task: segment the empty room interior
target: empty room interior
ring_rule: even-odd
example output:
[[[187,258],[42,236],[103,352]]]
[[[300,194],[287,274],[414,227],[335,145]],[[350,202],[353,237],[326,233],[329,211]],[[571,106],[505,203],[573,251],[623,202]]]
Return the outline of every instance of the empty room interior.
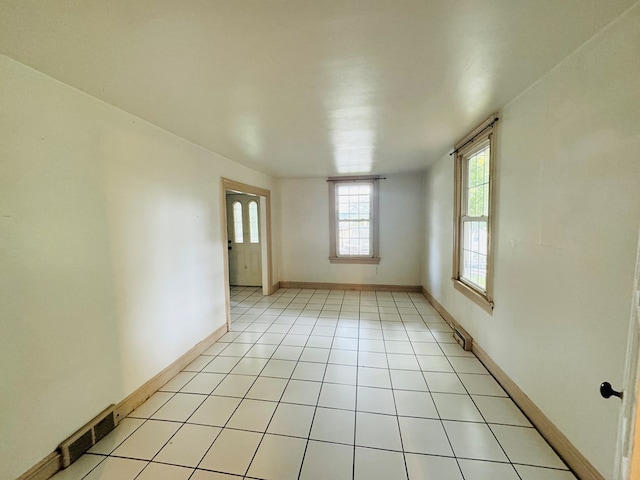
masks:
[[[393,480],[617,480],[640,479],[640,427],[635,429],[638,345],[638,248],[640,217],[640,5],[637,0],[352,0],[70,1],[0,0],[0,480],[238,480],[380,479]]]

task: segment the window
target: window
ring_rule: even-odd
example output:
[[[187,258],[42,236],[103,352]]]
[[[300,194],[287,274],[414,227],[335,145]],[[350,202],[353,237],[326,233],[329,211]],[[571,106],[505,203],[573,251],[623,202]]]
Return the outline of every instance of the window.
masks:
[[[242,205],[239,201],[233,202],[233,214],[234,236],[234,241],[239,244],[243,243],[243,218]]]
[[[249,201],[249,223],[250,239],[250,243],[254,244],[259,243],[259,234],[258,211],[258,205],[256,201]]]
[[[335,177],[329,179],[330,203],[330,262],[335,263],[379,263],[378,244],[378,183],[379,177]]]
[[[454,287],[491,313],[493,308],[492,289],[492,271],[491,240],[493,212],[492,205],[495,156],[494,139],[496,116],[494,115],[475,130],[458,144],[455,149],[455,223],[453,273]]]

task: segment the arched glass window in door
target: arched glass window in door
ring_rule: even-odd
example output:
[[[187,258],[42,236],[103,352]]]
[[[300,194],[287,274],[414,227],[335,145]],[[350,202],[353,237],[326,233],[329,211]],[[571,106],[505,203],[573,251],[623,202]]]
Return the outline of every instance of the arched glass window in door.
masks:
[[[243,219],[242,204],[237,201],[233,203],[233,214],[234,236],[234,242],[239,244],[243,243]]]
[[[249,201],[249,223],[250,239],[250,243],[259,243],[259,232],[258,209],[258,205],[256,201]]]

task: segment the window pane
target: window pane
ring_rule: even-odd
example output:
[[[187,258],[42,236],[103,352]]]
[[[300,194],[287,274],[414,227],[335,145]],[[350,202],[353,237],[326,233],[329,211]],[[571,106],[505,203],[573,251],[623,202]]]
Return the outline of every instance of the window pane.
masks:
[[[233,213],[234,235],[234,239],[235,243],[243,243],[243,219],[242,204],[239,202],[233,202]]]
[[[486,221],[474,221],[463,221],[462,236],[462,261],[461,276],[466,280],[476,285],[484,290],[486,287],[486,273],[488,240],[487,235],[487,225]]]
[[[258,211],[258,207],[257,202],[251,201],[249,204],[249,221],[250,239],[250,243],[259,243],[259,232]]]
[[[339,242],[339,255],[370,255],[370,221],[345,221],[339,223]]]
[[[488,144],[483,148],[466,159],[466,195],[467,201],[466,210],[466,214],[473,217],[488,216],[489,194],[489,174],[490,148]]]

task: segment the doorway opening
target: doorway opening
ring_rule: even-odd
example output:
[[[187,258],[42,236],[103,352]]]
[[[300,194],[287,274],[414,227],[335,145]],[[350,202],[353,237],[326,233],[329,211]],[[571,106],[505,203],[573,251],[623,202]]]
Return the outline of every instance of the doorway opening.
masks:
[[[221,228],[224,245],[225,278],[227,321],[227,326],[230,327],[230,291],[232,286],[242,286],[261,287],[263,295],[270,295],[274,290],[272,279],[271,230],[271,191],[265,189],[222,178],[222,210],[221,214],[222,222]]]

